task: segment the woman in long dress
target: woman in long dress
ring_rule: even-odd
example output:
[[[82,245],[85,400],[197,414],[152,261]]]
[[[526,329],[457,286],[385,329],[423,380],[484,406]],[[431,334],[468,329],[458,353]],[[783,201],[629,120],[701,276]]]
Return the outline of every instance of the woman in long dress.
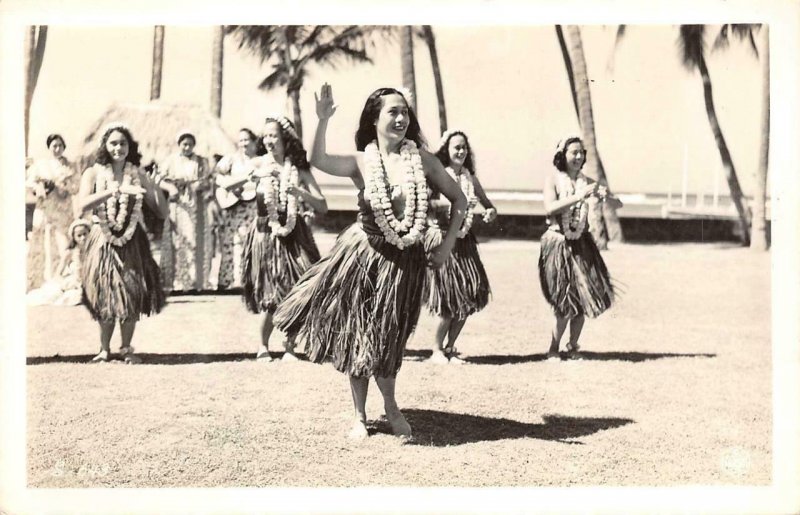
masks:
[[[469,316],[481,311],[488,303],[491,292],[489,281],[478,251],[477,239],[471,230],[475,205],[480,202],[484,209],[484,220],[488,223],[496,218],[497,212],[486,195],[475,172],[474,156],[466,134],[459,130],[448,130],[443,136],[436,154],[450,176],[456,181],[467,198],[468,205],[464,221],[458,232],[458,238],[451,256],[441,268],[428,270],[427,304],[429,311],[439,318],[435,336],[435,346],[431,359],[434,363],[464,364],[455,347],[455,343]],[[435,223],[426,235],[426,248],[432,248],[440,242],[442,233],[450,224],[450,203],[434,201]]]
[[[106,127],[101,137],[95,164],[84,172],[81,179],[78,206],[81,214],[92,212],[94,222],[86,242],[86,248],[81,271],[83,301],[92,317],[100,326],[101,351],[93,358],[92,362],[104,362],[110,360],[110,341],[118,322],[122,335],[121,356],[126,363],[137,363],[141,360],[134,353],[131,343],[137,321],[143,315],[152,315],[160,312],[165,303],[160,270],[152,256],[143,220],[143,209],[145,204],[161,218],[169,216],[167,202],[156,183],[140,169],[141,155],[129,129],[122,124],[116,123]]]
[[[192,290],[205,290],[209,288],[209,278],[212,255],[212,247],[211,222],[206,218],[207,204],[210,200],[209,193],[211,192],[210,175],[207,160],[194,152],[196,141],[194,134],[188,131],[182,131],[177,138],[179,151],[169,156],[159,167],[159,173],[162,178],[159,186],[169,193],[170,212],[164,237],[168,251],[162,251],[161,267],[164,274],[164,283],[167,290],[185,291]]]
[[[327,203],[310,171],[305,152],[292,124],[286,117],[268,117],[262,135],[262,142],[267,151],[255,173],[257,217],[245,239],[242,271],[243,300],[251,313],[265,313],[261,331],[261,344],[256,357],[263,361],[272,361],[268,349],[269,338],[273,331],[273,315],[279,303],[308,268],[321,258],[312,234],[302,215],[299,204],[301,200],[310,204],[317,213],[327,213]],[[294,350],[294,340],[290,337],[284,344],[285,352],[282,360],[297,360]]]
[[[66,147],[63,137],[58,134],[50,134],[46,140],[47,147],[52,155],[43,159],[37,159],[27,171],[26,188],[35,195],[36,205],[34,213],[35,224],[29,242],[28,273],[28,289],[37,287],[57,276],[56,270],[69,254],[69,242],[68,229],[74,217],[74,196],[78,191],[79,177],[72,165],[63,155]]]
[[[349,178],[358,190],[359,221],[340,233],[330,254],[311,267],[279,306],[275,316],[276,326],[290,334],[306,338],[310,360],[318,363],[331,359],[335,368],[348,376],[356,417],[349,437],[362,438],[368,436],[366,406],[369,378],[373,376],[383,396],[385,413],[394,435],[411,437],[411,428],[398,407],[395,397],[396,377],[402,363],[406,342],[416,325],[421,308],[426,265],[426,257],[422,242],[428,215],[428,180],[453,203],[452,222],[440,245],[429,253],[429,266],[441,266],[452,251],[466,205],[466,199],[435,156],[422,148],[424,142],[417,119],[404,94],[393,88],[380,88],[369,96],[362,111],[356,138],[356,155],[330,155],[325,148],[328,121],[335,111],[331,88],[325,83],[317,100],[316,110],[319,118],[311,160],[312,165],[325,173]]]
[[[623,204],[606,189],[580,172],[587,158],[582,140],[578,137],[572,136],[559,141],[553,160],[554,168],[546,174],[543,194],[548,226],[540,241],[539,274],[542,293],[553,310],[555,320],[547,359],[558,359],[561,339],[569,324],[570,333],[567,345],[567,358],[580,359],[578,342],[586,317],[596,318],[613,304],[615,293],[607,267],[588,229],[589,202],[611,202],[619,209]]]
[[[220,215],[221,221],[218,227],[218,242],[220,254],[218,289],[222,290],[241,285],[240,281],[242,274],[241,258],[246,235],[257,215],[255,185],[250,179],[265,151],[253,132],[249,129],[243,128],[239,131],[237,152],[223,157],[217,164],[215,181],[217,186],[215,192],[216,201],[221,206]]]

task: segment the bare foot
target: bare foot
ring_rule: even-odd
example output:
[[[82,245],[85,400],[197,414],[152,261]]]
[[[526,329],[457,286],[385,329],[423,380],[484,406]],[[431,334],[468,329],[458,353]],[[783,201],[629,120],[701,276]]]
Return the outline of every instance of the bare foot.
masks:
[[[366,439],[369,435],[368,431],[366,427],[366,422],[357,418],[348,434],[348,438],[352,440],[361,440]]]
[[[283,355],[281,359],[282,362],[295,362],[299,361],[299,359],[295,353],[293,351],[287,350]]]
[[[120,353],[123,360],[126,364],[139,364],[142,362],[141,358],[135,355],[132,347],[122,347]]]
[[[256,359],[259,361],[264,362],[271,362],[272,358],[266,346],[262,345],[259,349],[257,353]]]
[[[399,410],[395,413],[391,414],[386,414],[387,419],[392,429],[392,431],[395,436],[406,437],[410,438],[412,435],[411,427],[401,412]]]
[[[449,360],[449,363],[455,365],[463,365],[467,364],[467,362],[459,357],[460,356],[452,355]]]
[[[108,362],[109,358],[109,353],[106,351],[102,351],[90,360],[91,363],[101,363]]]

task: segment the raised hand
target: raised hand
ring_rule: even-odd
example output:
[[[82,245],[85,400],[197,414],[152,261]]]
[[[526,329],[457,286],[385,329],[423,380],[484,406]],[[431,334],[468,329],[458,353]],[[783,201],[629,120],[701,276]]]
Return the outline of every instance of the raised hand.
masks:
[[[335,105],[332,95],[331,87],[328,83],[324,83],[320,90],[319,97],[315,91],[316,111],[317,115],[320,120],[324,120],[330,118],[335,112],[338,106]]]

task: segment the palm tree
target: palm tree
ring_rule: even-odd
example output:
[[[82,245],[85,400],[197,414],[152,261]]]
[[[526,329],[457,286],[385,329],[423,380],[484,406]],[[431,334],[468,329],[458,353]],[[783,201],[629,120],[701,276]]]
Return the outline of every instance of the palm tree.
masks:
[[[719,124],[714,105],[711,81],[705,58],[705,25],[680,25],[678,43],[683,65],[691,71],[698,71],[702,80],[706,112],[710,127],[714,136],[722,162],[731,197],[738,214],[739,222],[740,236],[744,245],[749,244],[749,214],[744,203],[743,194],[737,176],[731,155]]]
[[[24,55],[25,79],[24,131],[25,145],[25,151],[27,156],[29,144],[30,110],[34,93],[43,61],[44,53],[46,44],[48,27],[45,25],[41,26],[30,26],[28,32]]]
[[[302,123],[299,101],[301,89],[307,76],[308,65],[312,63],[335,66],[340,59],[347,59],[357,63],[372,62],[366,51],[369,33],[377,27],[370,26],[338,26],[319,25],[315,26],[226,26],[226,32],[234,35],[239,40],[239,49],[246,49],[260,57],[262,64],[271,61],[273,71],[259,84],[259,89],[270,90],[284,85],[292,106],[294,122],[298,134],[302,139]]]
[[[210,100],[211,111],[217,118],[221,117],[222,102],[223,80],[224,39],[225,33],[224,26],[215,26],[213,30],[212,55],[212,67],[211,102]]]
[[[164,36],[164,26],[155,25],[154,29],[153,52],[151,79],[151,87],[150,100],[156,100],[160,98],[162,76],[163,62]]]
[[[597,149],[588,73],[581,40],[580,27],[573,25],[567,25],[566,30],[568,53],[564,55],[565,63],[570,63],[574,74],[574,82],[575,90],[573,96],[577,105],[579,122],[587,154],[585,170],[586,174],[593,179],[608,187],[608,181]],[[605,249],[609,240],[614,241],[624,241],[620,223],[614,207],[607,203],[594,203],[590,213],[590,230],[599,248]]]
[[[444,96],[444,92],[435,39],[431,25],[422,25],[422,34],[429,50],[437,98],[437,102],[439,115],[440,130],[440,134],[444,133],[447,129],[447,120]]]
[[[769,33],[768,26],[764,25],[761,29],[761,50],[762,98],[761,141],[754,191],[751,234],[751,248],[755,250],[766,250],[769,245],[767,236],[766,215],[766,197],[770,133],[770,70],[769,47]]]
[[[409,90],[412,96],[410,100],[412,109],[417,110],[416,101],[416,89],[413,46],[413,30],[412,26],[401,26],[400,30],[401,70],[403,87]]]

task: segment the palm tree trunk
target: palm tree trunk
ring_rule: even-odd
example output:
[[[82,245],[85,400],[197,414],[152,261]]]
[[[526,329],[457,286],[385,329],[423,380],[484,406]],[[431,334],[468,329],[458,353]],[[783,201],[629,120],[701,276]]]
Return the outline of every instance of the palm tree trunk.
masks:
[[[751,236],[750,248],[755,250],[762,251],[766,250],[769,246],[766,222],[766,205],[769,147],[770,135],[770,71],[769,48],[769,33],[767,25],[762,25],[761,65],[762,79],[762,107],[761,130],[761,142],[759,156],[759,160],[754,188]]]
[[[411,26],[404,26],[400,28],[401,58],[401,69],[403,86],[411,92],[412,98],[408,99],[411,104],[411,108],[416,112],[417,108],[416,103],[416,92],[413,49],[413,35]]]
[[[156,100],[160,98],[162,76],[163,60],[164,36],[164,26],[157,26],[154,27],[153,54],[151,80],[151,87],[150,100]]]
[[[569,41],[569,55],[573,67],[580,124],[584,143],[586,147],[587,161],[584,170],[586,175],[604,185],[609,186],[597,148],[588,75],[579,26],[569,25],[566,28]],[[614,237],[615,241],[622,241],[623,236],[618,217],[613,206],[602,203],[592,203],[589,219],[590,230],[599,248],[605,250],[610,237]],[[611,216],[605,216],[607,212]]]
[[[215,26],[213,30],[212,57],[212,69],[211,100],[210,102],[212,114],[218,118],[221,117],[223,83],[224,40],[224,26]]]
[[[555,25],[556,32],[565,66],[567,74],[574,107],[576,116],[580,125],[580,116],[577,99],[574,74],[571,60],[564,36],[562,27],[559,25]]]
[[[298,137],[302,142],[302,122],[300,104],[300,92],[298,89],[294,89],[290,91],[287,91],[291,102],[294,122],[296,131]]]
[[[749,215],[747,211],[732,159],[718,121],[714,105],[710,77],[703,55],[698,58],[698,69],[702,77],[706,112],[722,161],[732,200],[736,208],[739,217],[740,235],[743,245],[749,245]]]
[[[48,26],[33,26],[29,27],[27,40],[25,48],[24,63],[26,73],[25,78],[24,133],[24,139],[26,156],[28,155],[29,141],[30,115],[30,110],[34,93],[43,61],[44,53],[46,45]]]
[[[447,121],[444,94],[435,40],[434,34],[430,25],[423,25],[423,31],[430,54],[431,61],[437,97],[437,101],[439,114],[440,134],[444,133],[447,129]]]

